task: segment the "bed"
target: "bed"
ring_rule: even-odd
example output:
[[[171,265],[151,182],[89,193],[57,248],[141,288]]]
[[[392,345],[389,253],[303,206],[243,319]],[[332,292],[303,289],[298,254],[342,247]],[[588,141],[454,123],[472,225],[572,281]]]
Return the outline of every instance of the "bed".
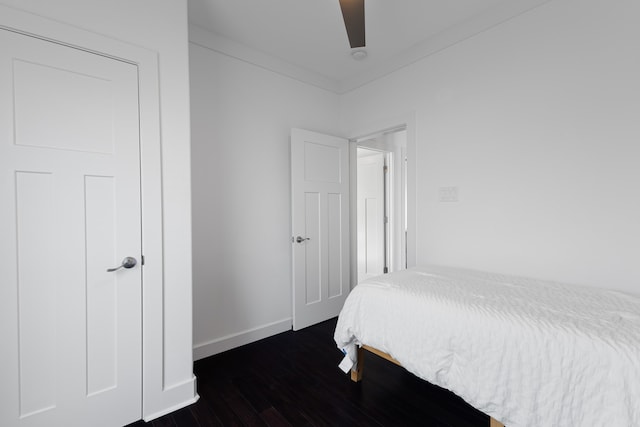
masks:
[[[584,287],[456,268],[430,266],[411,269],[363,281],[351,291],[339,316],[334,337],[338,348],[344,351],[349,368],[353,362],[352,379],[359,380],[363,369],[356,364],[364,347],[398,364],[424,380],[450,390],[478,409],[490,416],[492,425],[523,426],[640,426],[640,297],[617,291]]]

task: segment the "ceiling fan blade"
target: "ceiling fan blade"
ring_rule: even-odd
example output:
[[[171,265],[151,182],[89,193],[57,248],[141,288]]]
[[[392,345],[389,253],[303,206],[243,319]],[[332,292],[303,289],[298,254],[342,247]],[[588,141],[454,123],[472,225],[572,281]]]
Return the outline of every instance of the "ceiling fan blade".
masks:
[[[339,0],[345,25],[351,48],[364,47],[365,45],[365,17],[364,0]]]

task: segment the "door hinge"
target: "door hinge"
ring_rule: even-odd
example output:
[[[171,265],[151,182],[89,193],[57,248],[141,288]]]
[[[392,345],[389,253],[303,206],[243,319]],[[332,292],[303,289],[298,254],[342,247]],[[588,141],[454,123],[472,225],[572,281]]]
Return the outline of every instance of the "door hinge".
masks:
[[[141,265],[145,265],[145,259],[144,255],[141,255]]]
[[[383,274],[388,274],[388,267],[384,267],[383,272]]]
[[[384,165],[386,166],[383,166],[383,170],[386,174],[388,171],[388,166]]]

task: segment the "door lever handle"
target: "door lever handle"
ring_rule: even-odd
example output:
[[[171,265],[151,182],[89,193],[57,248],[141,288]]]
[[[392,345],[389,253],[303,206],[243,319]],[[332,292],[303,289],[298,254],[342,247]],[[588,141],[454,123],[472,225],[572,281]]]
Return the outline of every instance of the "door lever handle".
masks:
[[[128,269],[132,268],[137,264],[137,260],[135,258],[131,257],[127,257],[125,258],[124,258],[120,266],[113,268],[107,269],[107,272],[114,272],[122,268],[124,268]]]
[[[300,236],[297,236],[295,240],[297,243],[301,243],[307,240],[312,240],[309,238],[304,238]]]

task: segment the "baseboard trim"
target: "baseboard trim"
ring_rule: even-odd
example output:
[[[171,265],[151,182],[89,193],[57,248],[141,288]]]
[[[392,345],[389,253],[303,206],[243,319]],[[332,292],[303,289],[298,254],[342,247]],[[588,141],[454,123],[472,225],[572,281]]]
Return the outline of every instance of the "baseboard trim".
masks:
[[[231,349],[260,340],[292,329],[292,318],[287,318],[281,320],[263,325],[237,333],[228,335],[217,339],[195,345],[193,349],[193,356],[194,360],[199,360]]]
[[[142,419],[146,422],[150,421],[197,402],[199,398],[197,391],[197,378],[193,375],[188,380],[174,384],[161,390],[152,391],[147,394],[146,399],[143,404],[143,415]]]
[[[143,421],[148,422],[161,417],[177,410],[181,409],[194,403],[198,401],[200,396],[197,393],[194,397],[186,401],[172,406],[168,408],[143,417]]]

